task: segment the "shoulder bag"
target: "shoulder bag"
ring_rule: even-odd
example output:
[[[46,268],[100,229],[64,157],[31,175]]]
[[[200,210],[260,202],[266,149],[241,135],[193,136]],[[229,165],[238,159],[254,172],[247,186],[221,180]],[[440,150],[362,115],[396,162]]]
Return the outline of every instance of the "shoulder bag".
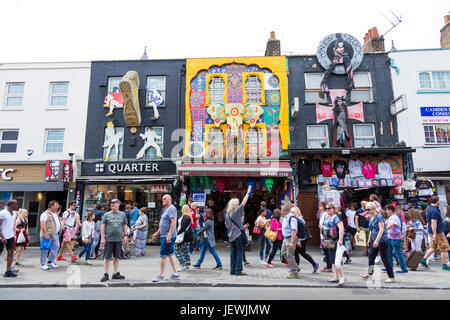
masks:
[[[270,224],[263,235],[271,241],[271,242],[275,242],[276,238],[277,240],[278,231],[279,230],[275,231],[272,230]]]
[[[236,226],[241,232],[241,237],[243,242],[244,248],[248,247],[249,245],[246,235],[244,230],[240,229],[240,228],[235,221],[232,220],[230,216],[229,218],[234,225],[236,225]]]

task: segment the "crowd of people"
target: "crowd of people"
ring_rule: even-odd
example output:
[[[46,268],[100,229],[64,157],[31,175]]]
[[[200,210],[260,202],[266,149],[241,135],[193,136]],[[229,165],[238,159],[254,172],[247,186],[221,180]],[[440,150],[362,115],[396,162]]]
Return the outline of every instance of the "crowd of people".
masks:
[[[446,219],[441,218],[439,197],[431,197],[431,204],[421,203],[417,206],[397,207],[392,203],[382,208],[377,196],[373,194],[368,201],[362,201],[359,206],[352,202],[345,211],[329,202],[320,202],[317,218],[319,222],[320,244],[325,265],[321,270],[319,264],[307,252],[307,244],[312,236],[300,209],[291,203],[285,203],[272,212],[263,200],[254,224],[253,235],[258,237],[260,263],[269,268],[276,268],[273,262],[278,251],[282,263],[288,267],[287,279],[298,279],[300,270],[300,256],[311,264],[313,273],[332,273],[333,277],[327,281],[343,286],[346,282],[343,265],[351,263],[352,250],[357,243],[363,248],[363,255],[368,257],[368,269],[361,279],[369,279],[373,276],[375,264],[381,261],[387,274],[386,284],[395,282],[395,274],[408,273],[408,268],[415,270],[419,264],[428,269],[428,263],[436,259],[436,251],[440,252],[443,271],[450,271],[449,251],[450,247],[450,206],[445,206]],[[84,255],[84,264],[91,265],[90,260],[95,259],[103,253],[104,273],[101,282],[109,280],[109,264],[113,261],[112,279],[126,279],[119,271],[119,260],[128,249],[129,240],[134,242],[134,253],[136,257],[145,256],[149,222],[146,213],[146,209],[127,204],[124,212],[119,210],[122,201],[114,199],[110,201],[110,211],[100,205],[93,211],[88,211],[82,223],[75,202],[71,201],[67,210],[61,214],[61,205],[56,201],[50,201],[48,209],[40,215],[40,266],[43,271],[58,268],[55,261],[65,261],[63,254],[67,250],[71,262],[78,264]],[[162,197],[164,211],[161,217],[158,230],[151,238],[160,240],[160,273],[153,278],[153,282],[164,281],[164,272],[168,259],[172,270],[169,280],[179,280],[179,272],[201,268],[208,250],[217,264],[212,270],[222,270],[224,267],[216,250],[214,213],[209,207],[202,215],[195,203],[182,206],[180,218],[169,194]],[[17,200],[7,201],[6,208],[0,212],[0,255],[5,247],[7,252],[5,277],[16,277],[19,271],[16,267],[21,266],[21,255],[29,243],[27,210],[18,208]],[[249,242],[249,223],[244,223],[245,209],[251,190],[251,185],[242,200],[235,198],[229,201],[223,213],[230,253],[229,274],[236,276],[245,276],[244,266],[251,263],[245,258],[245,250]],[[82,249],[78,255],[74,254],[75,239],[79,232]],[[194,251],[198,251],[200,255],[195,263],[191,261]],[[400,270],[394,271],[394,259]]]

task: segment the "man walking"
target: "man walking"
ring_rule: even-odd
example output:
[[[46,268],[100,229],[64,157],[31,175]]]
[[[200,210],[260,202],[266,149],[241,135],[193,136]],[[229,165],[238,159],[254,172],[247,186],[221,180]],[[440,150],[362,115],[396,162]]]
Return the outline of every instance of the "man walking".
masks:
[[[58,267],[54,262],[56,258],[60,245],[59,240],[59,236],[62,231],[62,227],[57,213],[59,206],[58,201],[51,201],[48,205],[48,209],[41,214],[40,219],[40,231],[41,245],[43,240],[43,239],[50,240],[50,250],[40,250],[40,262],[42,270],[47,270],[50,268],[54,269]]]
[[[157,232],[153,234],[152,238],[153,240],[160,236],[161,247],[160,250],[160,274],[153,278],[151,282],[159,282],[164,280],[164,272],[166,263],[168,258],[172,268],[173,272],[169,279],[172,280],[179,280],[179,275],[176,269],[176,261],[174,255],[174,247],[177,233],[175,232],[176,228],[177,216],[177,210],[173,204],[172,206],[172,200],[171,195],[167,194],[163,196],[162,201],[163,206],[165,209],[160,221],[159,228]]]
[[[281,212],[283,217],[282,228],[282,234],[284,238],[282,245],[281,253],[288,263],[291,274],[286,278],[291,279],[299,279],[298,270],[299,272],[295,259],[295,253],[297,242],[297,231],[298,226],[297,219],[294,214],[290,210],[290,204],[284,204],[281,208]]]
[[[443,232],[442,217],[439,208],[440,202],[438,196],[432,196],[431,199],[431,204],[428,208],[427,211],[428,231],[431,238],[431,243],[430,247],[421,261],[421,263],[425,268],[429,269],[427,262],[427,258],[433,253],[438,250],[440,250],[443,264],[442,267],[443,270],[450,271],[450,264],[448,261],[448,250],[450,250],[450,247],[445,236]]]
[[[115,279],[122,280],[126,278],[119,273],[119,260],[122,250],[122,245],[128,241],[126,234],[128,226],[127,225],[127,220],[125,214],[119,210],[120,204],[121,203],[119,199],[114,199],[110,201],[111,211],[107,212],[102,218],[101,233],[101,241],[102,245],[105,245],[104,256],[104,267],[105,273],[101,280],[103,282],[109,280],[109,271],[110,259],[113,257],[114,272],[111,279]]]
[[[76,262],[77,260],[76,256],[73,254],[72,247],[72,240],[76,234],[78,228],[82,227],[79,214],[76,211],[76,201],[69,201],[69,208],[63,213],[62,220],[64,235],[63,242],[58,253],[57,260],[60,261],[64,261],[66,260],[62,255],[65,247],[68,251],[72,262]]]
[[[11,200],[7,202],[7,208],[1,211],[0,212],[0,254],[0,256],[3,251],[5,245],[6,246],[7,254],[6,273],[5,271],[4,277],[16,277],[18,270],[12,269],[12,264],[14,255],[15,245],[15,239],[14,226],[17,218],[15,211],[17,208],[18,204],[16,200]]]
[[[138,206],[136,202],[134,202],[133,205],[133,207],[130,212],[130,227],[133,227],[136,222],[139,218],[139,211]]]

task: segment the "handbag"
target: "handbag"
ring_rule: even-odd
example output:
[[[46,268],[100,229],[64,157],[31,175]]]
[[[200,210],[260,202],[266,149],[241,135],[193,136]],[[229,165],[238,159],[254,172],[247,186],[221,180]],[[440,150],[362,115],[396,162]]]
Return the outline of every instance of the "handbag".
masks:
[[[323,247],[326,249],[335,249],[336,245],[336,242],[334,240],[330,239],[326,240],[323,240]]]
[[[18,236],[16,243],[18,244],[23,243],[26,241],[25,237],[23,233],[23,229],[21,229]]]
[[[260,227],[255,225],[253,229],[253,234],[261,234],[261,230]]]
[[[411,239],[415,239],[416,235],[415,230],[410,229],[406,231],[406,234],[407,238]]]
[[[266,230],[264,234],[264,236],[270,240],[271,242],[275,242],[276,239],[278,234],[278,231],[273,231],[270,226],[266,229]]]
[[[185,232],[181,232],[183,233],[177,235],[175,242],[176,244],[180,244],[183,243],[184,239]]]
[[[51,244],[50,239],[46,240],[48,239],[42,238],[41,244],[40,246],[40,250],[50,250],[51,248]]]

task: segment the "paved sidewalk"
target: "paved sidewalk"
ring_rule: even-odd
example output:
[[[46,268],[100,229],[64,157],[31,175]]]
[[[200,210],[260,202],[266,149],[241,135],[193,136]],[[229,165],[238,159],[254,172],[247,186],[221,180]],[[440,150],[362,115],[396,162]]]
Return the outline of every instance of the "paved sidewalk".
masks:
[[[0,288],[12,287],[86,287],[123,286],[129,287],[150,286],[181,286],[266,287],[305,287],[326,288],[337,287],[337,284],[331,284],[326,281],[332,277],[332,273],[312,274],[312,266],[301,257],[300,261],[300,279],[287,280],[288,270],[279,260],[279,254],[273,262],[276,268],[270,269],[259,263],[259,251],[257,246],[253,245],[252,251],[246,252],[247,260],[253,264],[243,267],[248,276],[237,277],[229,275],[229,247],[220,242],[216,248],[224,267],[222,271],[212,271],[216,263],[208,251],[200,270],[192,270],[180,272],[180,282],[166,281],[152,284],[151,279],[159,273],[159,246],[147,246],[147,255],[143,257],[132,256],[130,260],[120,260],[119,272],[125,276],[125,280],[111,280],[105,283],[99,282],[104,272],[103,259],[91,260],[93,265],[83,265],[84,258],[80,264],[74,264],[68,261],[57,261],[59,268],[45,271],[41,270],[39,264],[39,248],[29,248],[23,253],[22,259],[23,264],[16,278],[6,278],[2,276],[5,269],[5,253],[0,259]],[[441,260],[430,264],[431,270],[426,270],[419,265],[418,271],[411,271],[407,274],[396,274],[396,283],[385,285],[386,273],[381,272],[382,265],[377,265],[375,276],[375,281],[362,281],[361,276],[367,272],[368,257],[363,257],[361,249],[357,248],[353,253],[352,263],[343,266],[347,282],[344,287],[354,288],[429,289],[450,289],[450,272],[441,270]],[[324,264],[319,249],[312,246],[307,250],[315,260],[322,268]],[[191,265],[195,264],[199,256],[198,251],[191,256]],[[165,277],[169,277],[171,273],[171,266],[167,263]],[[110,263],[110,277],[113,269],[112,262]],[[399,266],[394,269],[399,271]]]

